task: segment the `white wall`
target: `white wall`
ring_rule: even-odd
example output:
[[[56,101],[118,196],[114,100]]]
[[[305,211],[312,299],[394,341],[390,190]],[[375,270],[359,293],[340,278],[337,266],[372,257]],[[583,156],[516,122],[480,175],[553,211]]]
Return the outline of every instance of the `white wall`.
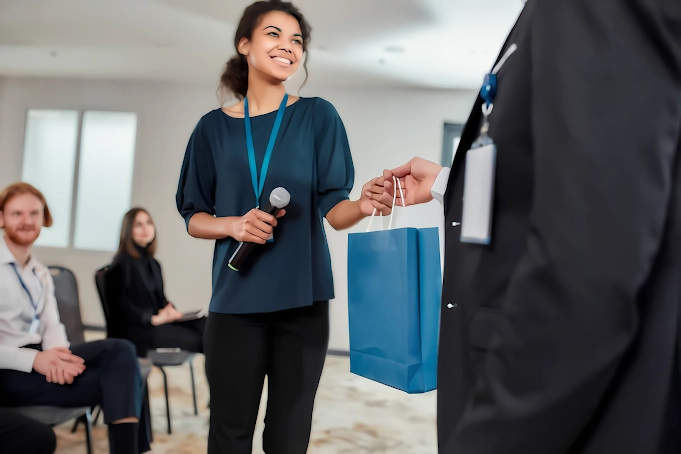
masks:
[[[188,137],[201,115],[218,106],[214,85],[164,82],[117,82],[74,80],[7,78],[0,80],[0,188],[20,179],[26,109],[31,108],[79,109],[130,111],[138,113],[138,131],[132,203],[149,209],[157,225],[159,240],[158,258],[163,267],[168,297],[183,310],[207,306],[210,296],[211,281],[212,243],[190,238],[186,233],[183,221],[175,209],[174,196],[180,167]],[[399,165],[416,155],[439,162],[442,148],[443,122],[465,122],[475,96],[474,92],[441,91],[318,89],[301,92],[305,96],[322,96],[334,104],[344,120],[350,140],[356,171],[356,184],[352,198],[357,198],[362,185],[385,169]],[[74,270],[79,280],[83,319],[86,324],[103,325],[103,317],[93,280],[94,271],[111,260],[112,253],[41,248],[35,253],[44,263],[64,265]],[[327,227],[335,277],[336,299],[332,304],[330,349],[348,350],[346,257],[347,251],[347,232],[336,232]],[[442,209],[435,202],[410,213],[410,224],[418,226],[436,226],[442,223]],[[361,231],[367,226],[365,222],[350,231]],[[405,219],[396,219],[403,226]]]

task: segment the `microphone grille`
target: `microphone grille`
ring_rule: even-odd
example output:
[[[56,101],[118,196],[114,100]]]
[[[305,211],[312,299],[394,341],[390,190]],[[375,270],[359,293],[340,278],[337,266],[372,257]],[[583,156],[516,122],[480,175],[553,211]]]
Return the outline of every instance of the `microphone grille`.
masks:
[[[271,205],[275,207],[280,209],[285,208],[289,204],[290,200],[290,194],[285,188],[281,187],[276,187],[271,193],[269,200]]]

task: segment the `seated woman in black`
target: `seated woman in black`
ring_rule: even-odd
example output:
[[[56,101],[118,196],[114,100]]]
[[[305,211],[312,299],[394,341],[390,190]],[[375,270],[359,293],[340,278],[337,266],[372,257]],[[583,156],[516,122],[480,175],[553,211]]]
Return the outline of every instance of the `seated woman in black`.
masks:
[[[127,338],[136,345],[138,356],[145,357],[150,349],[163,348],[178,348],[192,352],[203,353],[203,335],[206,317],[184,321],[179,321],[183,316],[165,296],[161,268],[159,262],[154,257],[157,245],[155,226],[148,212],[140,208],[133,208],[125,215],[122,225],[119,248],[111,268],[118,267],[122,282],[120,297],[121,310],[127,321]]]

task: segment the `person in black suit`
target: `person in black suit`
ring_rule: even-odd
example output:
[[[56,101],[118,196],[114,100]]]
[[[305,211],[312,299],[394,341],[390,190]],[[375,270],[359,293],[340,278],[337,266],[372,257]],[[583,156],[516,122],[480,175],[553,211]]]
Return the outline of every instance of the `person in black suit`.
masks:
[[[148,212],[141,208],[134,208],[127,212],[123,220],[119,248],[110,270],[113,275],[119,276],[121,286],[119,300],[121,312],[127,323],[127,338],[135,344],[138,356],[145,357],[150,349],[161,348],[179,348],[190,352],[203,353],[203,335],[206,317],[183,321],[179,321],[183,316],[165,296],[161,266],[154,256],[157,247],[156,230],[152,219]]]
[[[57,443],[56,436],[52,428],[46,425],[5,408],[0,408],[0,445],[4,454],[22,454],[26,453],[37,454],[52,454],[55,452]]]
[[[444,196],[446,238],[438,378],[438,430],[440,454],[544,454],[577,453],[657,454],[681,452],[681,279],[681,3],[677,0],[529,0],[500,55],[493,111],[482,96],[476,102],[450,170],[419,158],[384,174],[385,183],[372,189],[376,197],[394,193],[393,175],[406,186],[406,204],[421,203]],[[490,137],[496,145],[496,177],[487,182],[474,153],[473,142]],[[464,215],[468,208],[483,215],[487,201],[491,209],[491,236],[472,243],[464,231],[477,229]],[[488,201],[484,196],[492,181],[494,185]],[[483,120],[482,106],[489,113],[487,125]]]

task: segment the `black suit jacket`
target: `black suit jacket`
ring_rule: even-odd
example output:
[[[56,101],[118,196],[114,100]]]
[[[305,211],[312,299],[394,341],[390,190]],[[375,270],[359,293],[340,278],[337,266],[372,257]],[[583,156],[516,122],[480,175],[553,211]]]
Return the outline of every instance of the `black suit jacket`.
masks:
[[[164,294],[164,286],[161,267],[158,261],[152,257],[134,258],[125,253],[120,253],[114,260],[111,266],[111,273],[118,273],[120,277],[120,295],[118,303],[129,325],[134,326],[151,328],[151,317],[168,304],[167,300]]]
[[[459,241],[462,207],[465,152],[480,132],[481,100],[476,103],[456,154],[445,199],[446,237],[438,386],[438,433],[441,454],[557,454],[561,453],[616,454],[681,453],[680,335],[681,331],[681,168],[679,161],[681,126],[681,0],[529,0],[504,49],[514,43],[519,47],[499,71],[499,89],[490,120],[490,135],[498,146],[491,246],[464,244]]]

